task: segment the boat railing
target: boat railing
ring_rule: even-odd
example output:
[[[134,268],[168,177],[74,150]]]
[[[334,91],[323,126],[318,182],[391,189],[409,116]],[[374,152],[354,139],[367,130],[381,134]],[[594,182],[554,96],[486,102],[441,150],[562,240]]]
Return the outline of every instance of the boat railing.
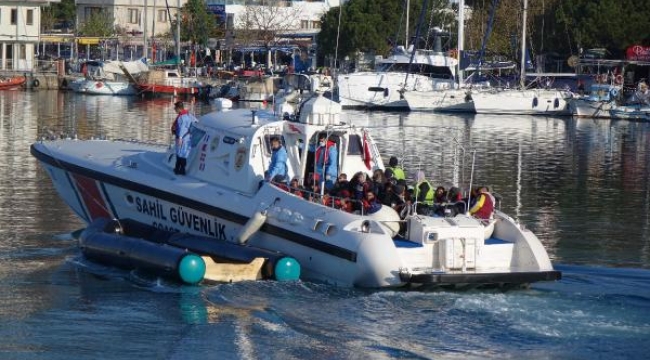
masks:
[[[352,213],[364,216],[369,214],[366,211],[362,200],[355,199],[351,197],[346,197],[338,196],[327,193],[323,193],[310,190],[303,187],[292,187],[283,182],[279,182],[271,181],[271,184],[287,192],[297,196],[307,201],[320,204],[324,206],[350,213]]]

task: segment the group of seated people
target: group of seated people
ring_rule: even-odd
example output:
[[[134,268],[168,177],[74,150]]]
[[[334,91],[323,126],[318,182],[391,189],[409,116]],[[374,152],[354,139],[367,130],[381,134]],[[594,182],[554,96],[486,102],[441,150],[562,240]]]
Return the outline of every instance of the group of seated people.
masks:
[[[376,170],[371,178],[364,172],[358,172],[349,180],[345,173],[340,174],[331,190],[321,192],[321,184],[317,181],[308,181],[303,185],[298,178],[292,179],[288,185],[282,183],[276,184],[287,191],[310,201],[318,202],[326,206],[337,208],[347,212],[363,214],[372,214],[380,210],[383,205],[392,207],[403,218],[415,212],[419,214],[433,216],[454,216],[458,214],[467,212],[467,198],[463,198],[459,188],[453,187],[448,190],[441,186],[427,191],[428,181],[421,182],[409,187],[405,179],[395,179],[391,170],[386,171]],[[489,218],[492,213],[495,201],[492,195],[481,196],[478,187],[472,194],[469,213],[480,218]],[[486,193],[488,188],[482,187]]]

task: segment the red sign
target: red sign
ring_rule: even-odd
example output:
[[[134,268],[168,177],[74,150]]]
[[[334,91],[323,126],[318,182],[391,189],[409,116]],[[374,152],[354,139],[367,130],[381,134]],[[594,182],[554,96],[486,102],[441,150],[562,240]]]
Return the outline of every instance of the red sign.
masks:
[[[650,61],[650,46],[633,45],[627,48],[626,53],[626,59],[636,61]]]

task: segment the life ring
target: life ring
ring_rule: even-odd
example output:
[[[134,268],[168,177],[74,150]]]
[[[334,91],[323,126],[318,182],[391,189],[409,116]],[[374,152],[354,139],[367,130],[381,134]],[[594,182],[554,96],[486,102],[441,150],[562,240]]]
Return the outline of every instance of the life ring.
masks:
[[[621,74],[619,74],[615,76],[615,84],[620,85],[623,83],[623,78]]]
[[[40,81],[38,79],[34,79],[32,83],[33,88],[38,88],[40,84]]]

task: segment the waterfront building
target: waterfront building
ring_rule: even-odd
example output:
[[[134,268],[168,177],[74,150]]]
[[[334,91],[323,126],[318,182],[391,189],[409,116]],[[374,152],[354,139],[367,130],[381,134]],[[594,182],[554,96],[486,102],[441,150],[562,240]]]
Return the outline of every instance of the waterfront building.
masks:
[[[31,72],[35,66],[35,61],[40,35],[40,6],[47,6],[51,3],[60,2],[60,0],[0,0],[0,70],[15,71],[22,71]]]

